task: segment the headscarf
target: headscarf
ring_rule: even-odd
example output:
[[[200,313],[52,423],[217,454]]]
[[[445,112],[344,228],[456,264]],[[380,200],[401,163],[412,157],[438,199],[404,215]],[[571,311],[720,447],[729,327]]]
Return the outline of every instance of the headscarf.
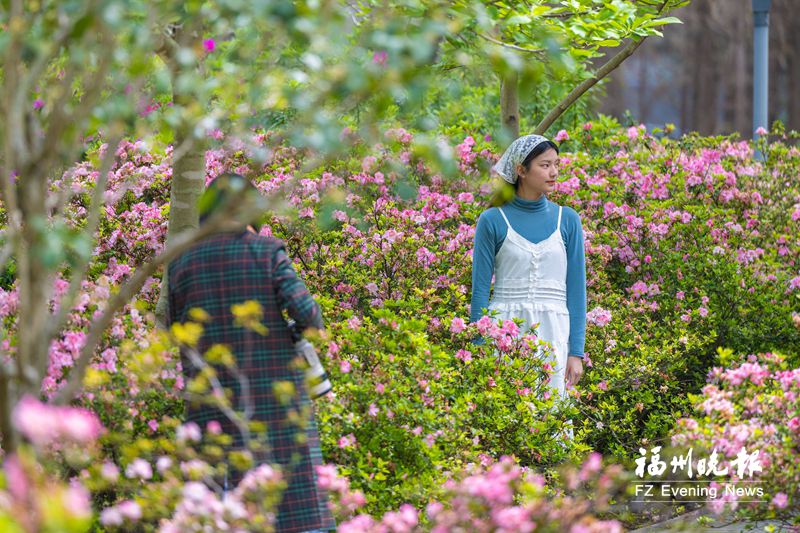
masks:
[[[516,170],[517,166],[523,163],[532,150],[542,143],[550,140],[543,136],[534,134],[530,134],[518,138],[509,146],[495,165],[494,164],[493,170],[509,183],[514,184],[517,180],[517,174]]]

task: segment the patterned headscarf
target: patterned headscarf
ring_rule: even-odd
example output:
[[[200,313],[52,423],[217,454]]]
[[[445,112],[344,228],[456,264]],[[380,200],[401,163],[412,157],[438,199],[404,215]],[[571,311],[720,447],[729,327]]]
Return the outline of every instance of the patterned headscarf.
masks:
[[[516,167],[522,163],[535,147],[549,140],[544,136],[533,134],[520,137],[514,141],[510,145],[492,169],[506,181],[513,184],[517,181]]]

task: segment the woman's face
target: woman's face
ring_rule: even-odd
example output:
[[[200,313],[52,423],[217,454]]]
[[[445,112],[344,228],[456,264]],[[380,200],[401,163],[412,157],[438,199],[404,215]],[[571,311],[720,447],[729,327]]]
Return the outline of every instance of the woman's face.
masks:
[[[558,174],[559,156],[555,149],[550,148],[533,159],[527,169],[520,164],[517,169],[520,182],[520,191],[523,191],[525,195],[538,197],[542,194],[548,193],[554,190],[556,181]]]

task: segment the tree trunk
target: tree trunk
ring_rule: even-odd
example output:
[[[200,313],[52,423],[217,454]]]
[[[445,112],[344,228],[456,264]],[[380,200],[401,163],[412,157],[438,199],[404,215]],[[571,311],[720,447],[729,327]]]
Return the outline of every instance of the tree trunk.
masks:
[[[716,61],[703,61],[698,55],[694,60],[694,76],[695,96],[692,117],[692,128],[704,135],[713,133],[716,129],[717,109],[717,96],[718,82],[715,70]],[[714,42],[712,33],[707,29],[711,23],[711,7],[709,3],[703,1],[700,5],[696,30],[698,35],[696,50],[701,50],[708,54],[713,54]]]
[[[30,165],[24,165],[18,184],[19,192],[22,238],[18,240],[18,244],[16,252],[18,289],[20,297],[18,311],[17,351],[18,369],[17,381],[20,396],[26,392],[38,395],[41,381],[44,377],[49,365],[49,339],[46,334],[50,310],[49,301],[52,294],[54,276],[52,270],[45,265],[44,258],[36,256],[47,251],[44,239],[47,214],[45,206],[47,178],[33,176],[41,171]]]
[[[513,140],[519,137],[520,128],[519,119],[519,98],[518,75],[515,71],[504,75],[501,84],[501,109],[502,125],[503,131],[509,135]]]
[[[205,187],[206,167],[204,138],[193,139],[193,124],[183,123],[175,133],[173,157],[179,157],[173,161],[168,229],[166,239],[166,247],[172,245],[176,236],[184,231],[197,228],[199,224],[197,202]],[[158,323],[165,328],[168,309],[168,286],[167,265],[165,265],[160,289],[160,293],[155,312]],[[173,90],[173,100],[177,106],[191,106],[191,97]],[[181,156],[175,152],[186,142],[191,142],[190,150]],[[177,74],[173,79],[177,79]]]

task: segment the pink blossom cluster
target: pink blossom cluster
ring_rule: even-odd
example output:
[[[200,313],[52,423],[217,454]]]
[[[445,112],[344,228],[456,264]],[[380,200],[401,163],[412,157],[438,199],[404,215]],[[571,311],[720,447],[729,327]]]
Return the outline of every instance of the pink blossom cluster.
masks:
[[[490,461],[485,467],[472,466],[473,471],[461,479],[448,481],[445,486],[447,494],[441,501],[432,501],[427,506],[425,512],[429,524],[422,528],[419,511],[407,504],[401,505],[397,511],[391,511],[378,518],[362,514],[340,524],[339,531],[351,533],[408,533],[426,531],[445,533],[452,531],[495,532],[512,532],[529,533],[544,527],[577,532],[622,532],[619,522],[597,520],[588,513],[593,505],[580,497],[559,495],[552,499],[545,497],[543,477],[532,474],[514,463],[512,459],[506,457],[497,462]],[[599,459],[593,456],[574,478],[584,482],[597,477],[600,470]],[[601,507],[606,495],[598,493],[598,502]],[[608,485],[610,478],[603,482]]]
[[[33,444],[38,447],[45,447],[70,443],[85,445],[93,443],[103,431],[103,427],[95,413],[81,408],[56,406],[45,404],[28,395],[22,398],[15,408],[13,414],[13,421],[18,430]]]
[[[710,383],[704,388],[696,406],[707,416],[679,420],[672,444],[719,451],[722,460],[719,466],[739,474],[739,466],[734,466],[744,451],[757,454],[758,466],[756,478],[769,498],[769,505],[761,506],[744,500],[734,493],[727,493],[708,504],[718,514],[730,509],[736,509],[755,518],[769,512],[787,510],[797,497],[800,486],[800,470],[797,459],[797,448],[800,443],[800,369],[787,368],[785,357],[772,353],[766,353],[758,356],[750,356],[744,361],[729,368],[714,368],[709,377]],[[744,469],[745,478],[749,479],[749,470]]]
[[[587,321],[591,324],[601,327],[605,326],[611,321],[612,317],[612,312],[599,306],[594,308],[587,313]]]

